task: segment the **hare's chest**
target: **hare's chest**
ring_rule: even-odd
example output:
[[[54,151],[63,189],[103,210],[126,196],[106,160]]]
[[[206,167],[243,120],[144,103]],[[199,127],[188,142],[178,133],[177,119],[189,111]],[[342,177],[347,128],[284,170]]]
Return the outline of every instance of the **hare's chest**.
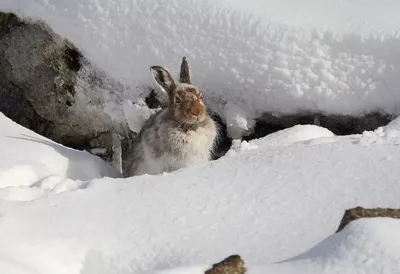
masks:
[[[214,140],[216,136],[214,131],[207,128],[200,128],[194,131],[183,132],[179,132],[170,138],[168,139],[172,142],[166,145],[172,149],[169,154],[166,149],[166,155],[164,155],[175,169],[188,166],[192,164],[208,161],[210,159],[211,151],[213,146]]]
[[[208,160],[213,143],[214,137],[206,132],[204,129],[196,131],[190,132],[182,139],[182,143],[181,148],[177,147],[181,152],[182,156],[184,156],[190,159],[194,159],[199,158],[203,159]]]
[[[208,161],[210,158],[212,149],[216,135],[214,124],[213,123],[208,127],[202,127],[195,130],[184,132],[185,131],[170,130],[172,131],[165,130],[163,134],[155,134],[152,136],[158,136],[158,139],[150,142],[150,140],[144,148],[144,158],[148,169],[145,173],[154,174],[158,174],[164,172],[169,172],[195,164]]]

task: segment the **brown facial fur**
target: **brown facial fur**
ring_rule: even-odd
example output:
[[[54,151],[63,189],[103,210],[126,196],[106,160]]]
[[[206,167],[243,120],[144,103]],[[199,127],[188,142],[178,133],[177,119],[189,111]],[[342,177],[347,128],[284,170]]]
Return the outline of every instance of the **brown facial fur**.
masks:
[[[182,86],[177,89],[175,95],[173,102],[173,107],[171,108],[175,110],[174,117],[179,118],[183,122],[191,124],[201,122],[205,119],[206,111],[201,99],[201,92],[194,87],[190,86]]]

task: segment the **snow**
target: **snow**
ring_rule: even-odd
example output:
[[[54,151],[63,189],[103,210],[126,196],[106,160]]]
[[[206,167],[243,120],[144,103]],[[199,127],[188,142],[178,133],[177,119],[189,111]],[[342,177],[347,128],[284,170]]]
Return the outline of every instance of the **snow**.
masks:
[[[369,144],[374,143],[380,143],[384,140],[391,143],[396,145],[400,145],[400,118],[397,118],[391,122],[386,126],[377,128],[375,131],[371,132],[367,131],[363,133],[362,143],[368,146]]]
[[[146,106],[144,102],[140,102],[135,104],[130,101],[125,101],[123,106],[125,117],[128,122],[129,128],[134,132],[139,133],[145,121],[153,114],[160,110],[161,109],[150,109]]]
[[[186,55],[192,70],[194,84],[204,91],[206,104],[224,119],[229,119],[227,103],[240,108],[238,122],[246,131],[246,123],[266,112],[275,113],[294,113],[300,111],[360,115],[366,112],[381,111],[391,114],[400,114],[400,95],[398,91],[400,28],[398,13],[400,2],[393,0],[383,0],[378,3],[372,0],[354,1],[307,0],[300,3],[296,0],[254,0],[244,1],[230,0],[192,1],[180,0],[161,1],[153,0],[68,0],[1,0],[0,10],[14,11],[21,15],[43,19],[58,33],[66,37],[76,44],[93,63],[127,88],[118,96],[125,100],[141,101],[148,92],[144,87],[156,88],[148,69],[152,65],[163,65],[177,77],[182,56]],[[105,108],[118,121],[125,119],[123,104],[116,104],[111,100]],[[115,92],[111,89],[103,92]]]
[[[0,134],[1,153],[0,168],[0,195],[1,199],[10,200],[32,200],[40,197],[44,195],[49,191],[57,193],[62,190],[73,189],[84,187],[84,181],[89,179],[100,178],[106,176],[119,177],[118,173],[99,158],[93,156],[87,152],[73,150],[56,143],[33,132],[18,125],[0,113],[0,127],[2,130]]]
[[[364,273],[394,273],[399,266],[398,220],[375,219],[355,222],[338,234],[334,234],[345,210],[354,206],[399,208],[400,146],[392,140],[397,133],[391,133],[391,138],[372,132],[380,142],[364,142],[368,135],[335,136],[328,130],[312,125],[296,126],[270,135],[262,139],[233,144],[243,148],[212,162],[200,164],[170,173],[154,176],[146,175],[119,180],[115,172],[94,156],[62,147],[13,123],[4,116],[0,116],[2,128],[0,144],[5,156],[0,162],[2,174],[13,166],[17,172],[0,181],[4,195],[0,196],[0,268],[8,273],[126,274],[131,273],[198,273],[230,254],[241,254],[251,273],[297,273],[298,268],[305,273],[354,273],[355,268]],[[22,167],[42,171],[40,176],[28,178],[29,173],[18,169]],[[73,172],[66,174],[66,163],[79,162]],[[383,133],[398,127],[396,121],[382,129]],[[31,135],[25,140],[6,137]],[[43,142],[31,142],[33,136]],[[53,146],[42,144],[46,141]]]
[[[365,271],[368,273],[396,273],[400,266],[400,254],[398,250],[400,246],[400,238],[395,235],[400,227],[400,221],[387,218],[381,218],[378,220],[361,219],[349,224],[342,232],[330,236],[305,253],[282,263],[284,269],[292,269],[288,273],[296,273],[292,270],[296,269],[301,273],[361,273]],[[280,266],[275,267],[278,270]],[[384,264],[378,262],[385,262]],[[271,271],[275,268],[272,267]]]
[[[258,266],[250,267],[246,273],[255,274],[275,273],[286,274],[306,273],[313,274],[341,273],[345,274],[362,273],[396,273],[400,267],[400,254],[398,251],[400,247],[400,237],[397,236],[397,232],[400,227],[400,221],[387,218],[380,218],[379,220],[363,219],[352,222],[341,232],[328,237],[309,250],[302,254],[291,259],[268,266]],[[205,264],[204,266],[188,267],[157,271],[156,274],[202,274],[211,267]]]
[[[312,144],[327,142],[332,142],[336,140],[335,135],[328,129],[313,125],[298,125],[277,132],[273,134],[267,136],[261,139],[256,139],[248,142],[239,140],[233,140],[231,148],[226,155],[229,156],[237,154],[237,152],[243,152],[248,150],[255,149],[262,147],[266,148],[271,146],[272,147],[282,147],[301,142],[308,143],[314,143]]]
[[[235,104],[228,102],[225,106],[225,113],[227,130],[228,137],[235,139],[239,139],[243,136],[253,128],[255,124],[255,120],[247,117],[248,114],[246,110],[242,108]]]
[[[212,264],[232,254],[241,254],[252,274],[263,273],[398,273],[400,258],[399,221],[385,218],[354,221],[339,233],[334,234],[345,210],[353,206],[400,208],[400,118],[388,125],[359,135],[336,136],[329,130],[313,125],[298,125],[252,141],[235,140],[226,156],[214,161],[155,176],[146,175],[123,179],[117,171],[92,154],[67,148],[21,127],[0,113],[0,270],[5,273],[28,274],[99,274],[202,273]],[[102,91],[110,104],[103,109],[117,119],[127,120],[132,130],[139,130],[144,120],[155,111],[147,109],[142,102],[146,87],[155,87],[148,69],[150,65],[163,65],[177,77],[182,54],[187,56],[195,84],[204,91],[207,104],[227,122],[230,136],[238,138],[250,131],[255,119],[263,112],[290,113],[301,111],[353,114],[376,111],[399,114],[400,96],[398,89],[399,61],[399,1],[345,0],[341,1],[311,0],[300,2],[296,0],[209,0],[172,0],[168,1],[146,0],[0,0],[0,10],[14,11],[20,15],[43,19],[58,33],[68,38],[83,50],[84,54],[109,77],[124,86],[121,104],[113,103],[112,88]],[[120,153],[121,146],[115,142],[115,154]]]

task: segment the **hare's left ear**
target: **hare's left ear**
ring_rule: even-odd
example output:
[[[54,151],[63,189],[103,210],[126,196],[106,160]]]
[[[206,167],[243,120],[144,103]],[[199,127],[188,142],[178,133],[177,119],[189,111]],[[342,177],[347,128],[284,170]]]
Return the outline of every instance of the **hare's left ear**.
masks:
[[[180,71],[180,82],[182,83],[191,84],[190,71],[188,63],[185,56],[184,58],[183,56]]]
[[[166,91],[169,96],[172,96],[174,91],[176,87],[175,83],[170,73],[165,69],[159,66],[151,66],[150,70],[155,81],[162,89]]]

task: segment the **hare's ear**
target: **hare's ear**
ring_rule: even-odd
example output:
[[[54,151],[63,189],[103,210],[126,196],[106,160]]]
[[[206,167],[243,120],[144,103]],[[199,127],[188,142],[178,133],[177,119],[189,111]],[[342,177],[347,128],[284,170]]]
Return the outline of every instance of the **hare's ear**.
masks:
[[[182,83],[191,84],[190,71],[188,63],[186,59],[186,57],[183,57],[180,70],[180,82]]]
[[[170,95],[172,95],[176,87],[175,83],[172,77],[169,72],[165,69],[159,66],[152,66],[150,69],[154,79],[158,85]]]

